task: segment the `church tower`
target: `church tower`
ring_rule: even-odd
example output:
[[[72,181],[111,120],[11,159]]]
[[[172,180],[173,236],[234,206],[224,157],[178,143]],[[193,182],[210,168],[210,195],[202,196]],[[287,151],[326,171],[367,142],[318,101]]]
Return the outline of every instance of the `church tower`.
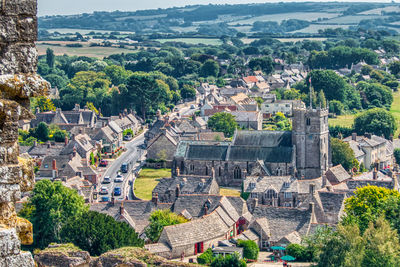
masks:
[[[330,161],[330,146],[328,120],[328,109],[319,108],[315,109],[302,107],[294,108],[293,107],[292,136],[293,145],[295,145],[296,157],[296,166],[299,178],[304,176],[304,179],[311,179],[321,177],[329,167]]]

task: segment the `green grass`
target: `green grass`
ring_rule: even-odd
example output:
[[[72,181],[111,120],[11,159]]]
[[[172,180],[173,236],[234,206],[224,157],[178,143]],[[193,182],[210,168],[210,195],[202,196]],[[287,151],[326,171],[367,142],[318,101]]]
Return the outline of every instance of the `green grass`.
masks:
[[[393,98],[394,100],[391,107],[390,111],[391,113],[395,118],[397,122],[397,129],[394,136],[396,139],[400,132],[400,91],[398,91],[393,93]],[[354,122],[354,118],[359,114],[348,114],[350,115],[345,115],[337,116],[337,118],[333,118],[329,119],[329,125],[332,126],[336,126],[338,125],[347,127],[351,127]]]
[[[238,190],[227,188],[220,187],[220,195],[225,196],[235,196],[239,197],[240,195],[240,191]]]
[[[169,169],[156,169],[144,168],[140,173],[138,178],[135,181],[134,187],[134,191],[136,196],[137,197],[144,200],[150,200],[152,197],[152,192],[158,183],[160,179],[160,178],[171,177],[171,170]]]
[[[46,55],[46,48],[51,48],[56,55],[61,55],[66,54],[70,56],[84,56],[100,58],[106,57],[113,54],[128,53],[133,53],[137,50],[131,49],[122,48],[114,47],[92,47],[86,46],[78,48],[75,47],[57,46],[38,44],[37,43],[37,47],[39,55]]]
[[[169,42],[183,42],[189,44],[195,44],[214,45],[218,45],[222,44],[222,41],[220,39],[212,38],[172,38],[170,39],[156,39],[156,41],[158,41],[162,43]]]
[[[246,19],[242,19],[234,21],[228,23],[229,25],[244,24],[252,24],[257,21],[275,21],[279,23],[284,20],[291,19],[295,19],[311,21],[316,20],[319,18],[334,18],[340,15],[339,13],[316,12],[292,12],[290,13],[286,13],[272,14],[260,16],[258,16]]]

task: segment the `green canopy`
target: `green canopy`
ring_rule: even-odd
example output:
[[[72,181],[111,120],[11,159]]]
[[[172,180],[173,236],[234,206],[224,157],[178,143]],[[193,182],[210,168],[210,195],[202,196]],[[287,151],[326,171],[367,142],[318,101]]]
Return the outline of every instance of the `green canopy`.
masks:
[[[294,261],[295,259],[295,258],[289,255],[286,255],[282,257],[279,259],[286,261]]]
[[[271,249],[274,250],[285,250],[286,248],[279,246],[272,246]]]

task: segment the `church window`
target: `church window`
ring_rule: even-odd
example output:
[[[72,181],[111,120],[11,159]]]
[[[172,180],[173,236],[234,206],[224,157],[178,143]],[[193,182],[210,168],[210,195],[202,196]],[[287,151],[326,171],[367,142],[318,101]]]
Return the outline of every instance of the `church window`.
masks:
[[[191,164],[190,167],[190,171],[192,171],[193,173],[194,169],[195,169],[193,164]]]
[[[243,178],[241,176],[241,170],[239,166],[236,166],[234,170],[234,179],[239,179]]]
[[[311,119],[309,118],[306,119],[306,124],[309,125],[311,125]]]
[[[287,199],[293,198],[292,197],[292,192],[285,192],[284,194],[284,198]]]
[[[205,170],[205,174],[207,177],[208,173],[208,167],[206,165]]]
[[[267,191],[266,194],[266,198],[269,199],[276,198],[277,196],[277,194],[275,190],[271,189]]]

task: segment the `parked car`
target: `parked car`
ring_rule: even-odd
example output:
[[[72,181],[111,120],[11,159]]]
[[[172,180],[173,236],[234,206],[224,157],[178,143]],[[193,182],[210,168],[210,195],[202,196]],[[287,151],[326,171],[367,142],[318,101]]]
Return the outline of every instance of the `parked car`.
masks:
[[[192,104],[190,107],[190,109],[195,109],[195,105]]]
[[[104,184],[108,184],[111,183],[111,178],[109,176],[105,176],[102,183]]]
[[[125,162],[125,164],[124,162],[121,166],[121,172],[123,173],[127,173],[129,168],[129,164]]]
[[[101,202],[109,202],[109,197],[107,196],[102,196],[101,198]]]
[[[99,194],[104,195],[108,194],[108,190],[107,187],[103,186],[104,187],[101,187]]]
[[[132,138],[132,136],[130,135],[125,135],[123,138],[124,141],[130,141]]]
[[[108,165],[108,161],[106,160],[101,160],[99,166],[102,167],[107,167]]]
[[[121,194],[121,188],[119,187],[115,187],[114,190],[114,196],[120,196]]]

